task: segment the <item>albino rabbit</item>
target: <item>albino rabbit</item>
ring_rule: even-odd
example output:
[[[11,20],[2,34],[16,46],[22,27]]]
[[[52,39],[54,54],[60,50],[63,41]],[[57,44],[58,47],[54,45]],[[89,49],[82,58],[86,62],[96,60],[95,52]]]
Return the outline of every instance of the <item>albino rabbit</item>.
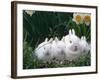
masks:
[[[82,53],[88,53],[90,49],[90,46],[86,40],[86,38],[87,37],[83,36],[81,38],[80,44],[82,48]]]
[[[79,43],[75,43],[71,45],[67,45],[65,51],[66,55],[66,59],[71,61],[72,60],[73,60],[80,56],[81,54],[81,45],[80,47]]]
[[[71,30],[69,30],[69,34],[64,37],[65,41],[64,39],[66,45],[66,49],[64,51],[66,54],[66,59],[69,60],[73,60],[77,58],[79,56],[80,56],[82,50],[80,44],[79,45],[80,39],[79,37],[75,35],[75,33],[74,29]]]
[[[52,41],[50,49],[50,53],[53,55],[53,59],[56,58],[58,52],[57,45],[58,38],[56,38]]]
[[[54,38],[56,39],[56,53],[57,51],[56,56],[57,60],[62,61],[64,60],[66,56],[65,57],[66,53],[65,55],[64,50],[66,47],[65,43],[63,42],[63,38],[62,40],[58,40],[58,38]]]
[[[50,61],[52,56],[49,51],[50,49],[51,43],[49,43],[53,41],[52,37],[48,42],[47,39],[48,41],[47,37],[44,42],[43,42],[35,49],[35,53],[38,59],[44,61],[42,62],[46,62]]]
[[[65,43],[68,44],[73,42],[76,43],[74,42],[79,42],[80,40],[80,38],[79,37],[75,35],[75,30],[73,29],[71,30],[70,28],[69,33],[69,34],[65,36]]]
[[[49,52],[51,53],[52,57],[52,58],[51,62],[58,63],[62,63],[63,60],[65,60],[65,54],[63,50],[65,46],[64,42],[59,40],[56,36],[55,39],[52,41],[51,46]]]
[[[60,40],[56,37],[55,37],[54,41],[52,37],[48,42],[48,40],[46,37],[45,41],[40,44],[39,45],[35,50],[35,53],[38,59],[43,61],[44,62],[51,62],[57,60],[58,62],[61,61],[59,62],[66,60],[67,60],[71,61],[77,58],[83,53],[86,52],[84,53],[88,53],[88,52],[90,49],[90,45],[87,43],[86,38],[85,36],[82,36],[81,39],[75,34],[75,30],[73,29],[71,30],[70,28],[69,33],[69,34],[65,36]]]

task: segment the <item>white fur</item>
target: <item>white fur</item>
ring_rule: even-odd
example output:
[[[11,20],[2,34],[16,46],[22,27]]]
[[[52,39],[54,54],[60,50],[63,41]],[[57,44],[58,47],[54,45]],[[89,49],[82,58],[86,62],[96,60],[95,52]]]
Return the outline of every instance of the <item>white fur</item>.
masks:
[[[89,49],[90,51],[90,46],[86,40],[86,38],[87,37],[83,36],[81,38],[80,44],[82,48],[82,53],[88,53]]]
[[[35,50],[35,53],[39,60],[43,60],[45,62],[50,61],[52,57],[52,56],[49,51],[51,46],[51,45],[50,41],[51,43],[53,39],[51,38],[48,42],[46,38],[45,41],[40,44]]]
[[[80,42],[80,38],[79,37],[75,35],[75,33],[74,29],[70,30],[69,29],[69,34],[65,36],[64,40],[65,38],[66,49],[64,51],[66,54],[66,59],[68,60],[72,60],[77,58],[81,53],[81,47],[79,43]]]
[[[35,53],[38,58],[38,59],[42,60],[46,62],[47,61],[52,61],[54,58],[61,61],[66,60],[73,60],[77,58],[85,51],[87,53],[90,49],[90,47],[86,40],[86,37],[84,36],[81,37],[81,39],[75,34],[75,30],[73,29],[71,30],[70,28],[69,33],[69,34],[65,36],[60,40],[56,37],[55,37],[54,41],[52,37],[48,42],[48,40],[46,37],[45,41],[40,44],[39,45],[35,50]]]
[[[56,36],[55,39],[52,44],[51,47],[50,51],[53,56],[54,59],[55,57],[55,59],[60,61],[64,59],[65,55],[64,51],[63,53],[65,45],[63,41],[58,40],[58,38]]]

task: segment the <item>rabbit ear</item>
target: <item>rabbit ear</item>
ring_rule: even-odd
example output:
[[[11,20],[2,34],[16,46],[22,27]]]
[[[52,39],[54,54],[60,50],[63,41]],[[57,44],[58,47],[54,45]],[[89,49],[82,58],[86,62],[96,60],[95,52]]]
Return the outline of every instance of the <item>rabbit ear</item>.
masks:
[[[65,42],[65,38],[64,36],[61,40],[61,41]]]
[[[48,38],[45,38],[45,42],[49,41],[48,40]]]
[[[84,39],[82,35],[81,40],[85,40]]]
[[[86,37],[84,35],[83,39],[86,41]]]
[[[72,34],[75,35],[75,31],[76,30],[72,29]]]
[[[58,42],[60,40],[56,37],[55,36],[55,41]]]
[[[69,35],[72,35],[71,28],[69,31]]]
[[[50,38],[49,43],[52,43],[53,42],[53,38]]]

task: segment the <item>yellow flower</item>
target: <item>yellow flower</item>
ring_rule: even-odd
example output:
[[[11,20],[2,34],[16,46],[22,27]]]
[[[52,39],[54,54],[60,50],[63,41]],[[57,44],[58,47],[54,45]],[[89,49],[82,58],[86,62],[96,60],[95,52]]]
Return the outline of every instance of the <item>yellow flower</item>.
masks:
[[[36,12],[32,10],[25,10],[26,13],[31,16]]]
[[[81,21],[81,16],[80,15],[76,15],[75,20],[79,22]]]
[[[85,24],[88,26],[89,24],[90,26],[91,20],[91,15],[89,14],[85,14],[83,19]]]
[[[79,13],[74,13],[73,16],[73,21],[74,21],[77,23],[75,24],[79,24],[83,22],[83,14]]]
[[[87,13],[73,13],[73,21],[77,22],[76,23],[76,24],[85,23],[87,26],[90,25],[91,21],[91,15]]]

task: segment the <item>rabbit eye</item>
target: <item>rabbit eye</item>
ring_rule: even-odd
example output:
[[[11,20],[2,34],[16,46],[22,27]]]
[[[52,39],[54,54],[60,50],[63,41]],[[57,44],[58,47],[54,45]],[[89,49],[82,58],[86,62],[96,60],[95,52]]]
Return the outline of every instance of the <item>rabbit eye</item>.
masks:
[[[71,39],[70,42],[71,43],[72,43]]]

